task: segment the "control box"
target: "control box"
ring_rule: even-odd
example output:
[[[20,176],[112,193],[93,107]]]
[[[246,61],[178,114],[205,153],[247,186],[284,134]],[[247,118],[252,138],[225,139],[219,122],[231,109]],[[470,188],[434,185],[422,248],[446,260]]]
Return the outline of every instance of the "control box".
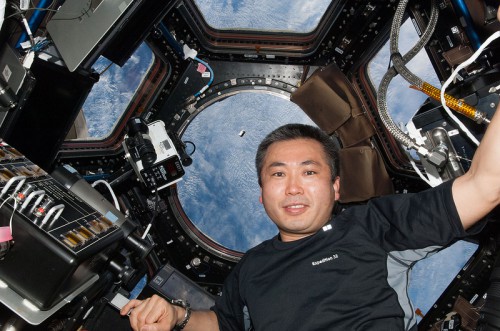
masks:
[[[124,236],[119,223],[123,221],[115,215],[105,215],[101,214],[12,147],[3,142],[0,147],[0,227],[10,229],[12,240],[9,248],[0,260],[0,302],[13,310],[29,322],[35,324],[41,320],[35,314],[30,312],[25,316],[19,308],[27,303],[35,308],[29,311],[47,311],[66,301],[68,297],[84,290],[98,279],[97,273],[103,269],[109,252],[116,248],[115,244]]]

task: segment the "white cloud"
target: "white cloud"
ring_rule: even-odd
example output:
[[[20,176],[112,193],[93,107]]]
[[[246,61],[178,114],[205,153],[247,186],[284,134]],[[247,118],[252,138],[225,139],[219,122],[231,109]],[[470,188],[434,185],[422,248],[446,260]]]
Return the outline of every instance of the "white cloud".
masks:
[[[319,21],[331,1],[325,0],[304,1],[294,0],[285,2],[279,1],[258,0],[248,1],[225,1],[195,0],[196,3],[204,15],[207,22],[211,25],[218,28],[225,29],[239,28],[244,29],[256,29],[284,31],[292,31],[305,32],[313,30]]]

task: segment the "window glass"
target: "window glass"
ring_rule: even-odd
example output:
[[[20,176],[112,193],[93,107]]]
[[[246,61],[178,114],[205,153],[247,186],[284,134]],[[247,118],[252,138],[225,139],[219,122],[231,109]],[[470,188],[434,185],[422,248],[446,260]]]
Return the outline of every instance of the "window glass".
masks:
[[[88,138],[105,138],[109,135],[120,118],[124,113],[152,63],[154,57],[150,48],[144,42],[135,52],[125,64],[121,67],[101,56],[92,68],[100,74],[99,80],[93,87],[83,106],[83,112],[85,119],[86,127],[88,134]],[[86,138],[80,134],[79,138]]]
[[[313,124],[307,115],[296,105],[288,100],[266,93],[247,93],[237,94],[207,107],[191,122],[182,136],[182,141],[190,141],[196,145],[196,151],[192,156],[193,164],[185,168],[186,173],[178,185],[178,195],[184,210],[192,222],[206,235],[221,245],[234,250],[244,252],[259,243],[277,234],[277,229],[268,217],[259,201],[260,189],[258,184],[254,161],[258,144],[269,132],[284,124],[294,122]]]
[[[415,307],[424,314],[428,311],[460,270],[477,249],[477,245],[469,242],[459,241],[450,247],[417,263],[412,269],[411,280],[408,293]],[[396,124],[406,125],[421,105],[428,98],[425,94],[416,90],[409,88],[410,84],[399,75],[390,82],[387,97],[387,104],[389,112]],[[425,50],[421,50],[407,65],[410,71],[425,81],[440,89],[441,85]],[[377,88],[389,65],[390,54],[389,40],[368,65],[368,75],[373,85]],[[401,54],[405,54],[417,42],[419,37],[411,21],[407,19],[401,28],[399,44]]]
[[[328,0],[318,0],[308,1],[292,0],[285,2],[277,1],[255,0],[250,1],[202,0],[195,0],[195,2],[208,24],[217,29],[257,30],[272,31],[282,31],[304,33],[314,30],[331,2]]]
[[[419,309],[423,314],[427,313],[435,302],[450,283],[461,270],[472,255],[476,252],[478,245],[476,244],[464,241],[459,241],[451,246],[425,259],[420,261],[413,267],[408,292],[414,306],[414,310]],[[421,318],[417,317],[418,321]]]

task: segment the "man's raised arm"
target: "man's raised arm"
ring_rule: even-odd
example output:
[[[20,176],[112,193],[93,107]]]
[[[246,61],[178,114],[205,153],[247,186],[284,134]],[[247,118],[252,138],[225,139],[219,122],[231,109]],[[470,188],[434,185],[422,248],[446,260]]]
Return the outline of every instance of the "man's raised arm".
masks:
[[[452,190],[455,203],[464,228],[467,229],[484,216],[500,203],[500,103],[493,117],[479,146],[476,151],[470,168],[467,173],[455,180]]]

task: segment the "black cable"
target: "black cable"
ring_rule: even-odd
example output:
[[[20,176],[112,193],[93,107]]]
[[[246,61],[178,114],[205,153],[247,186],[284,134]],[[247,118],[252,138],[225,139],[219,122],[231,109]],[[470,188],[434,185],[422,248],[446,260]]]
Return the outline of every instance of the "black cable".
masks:
[[[99,71],[99,75],[101,75],[105,73],[105,72],[115,63],[111,62],[100,72]]]
[[[12,2],[8,2],[10,3],[7,3],[10,7],[12,9],[16,12],[12,14],[4,17],[4,21],[5,20],[12,18],[16,16],[21,15],[23,14],[19,7],[16,3]]]
[[[192,152],[188,154],[189,156],[193,155],[196,150],[196,146],[193,142],[189,141],[184,141],[184,144],[188,144],[188,143],[193,146],[193,148]]]

